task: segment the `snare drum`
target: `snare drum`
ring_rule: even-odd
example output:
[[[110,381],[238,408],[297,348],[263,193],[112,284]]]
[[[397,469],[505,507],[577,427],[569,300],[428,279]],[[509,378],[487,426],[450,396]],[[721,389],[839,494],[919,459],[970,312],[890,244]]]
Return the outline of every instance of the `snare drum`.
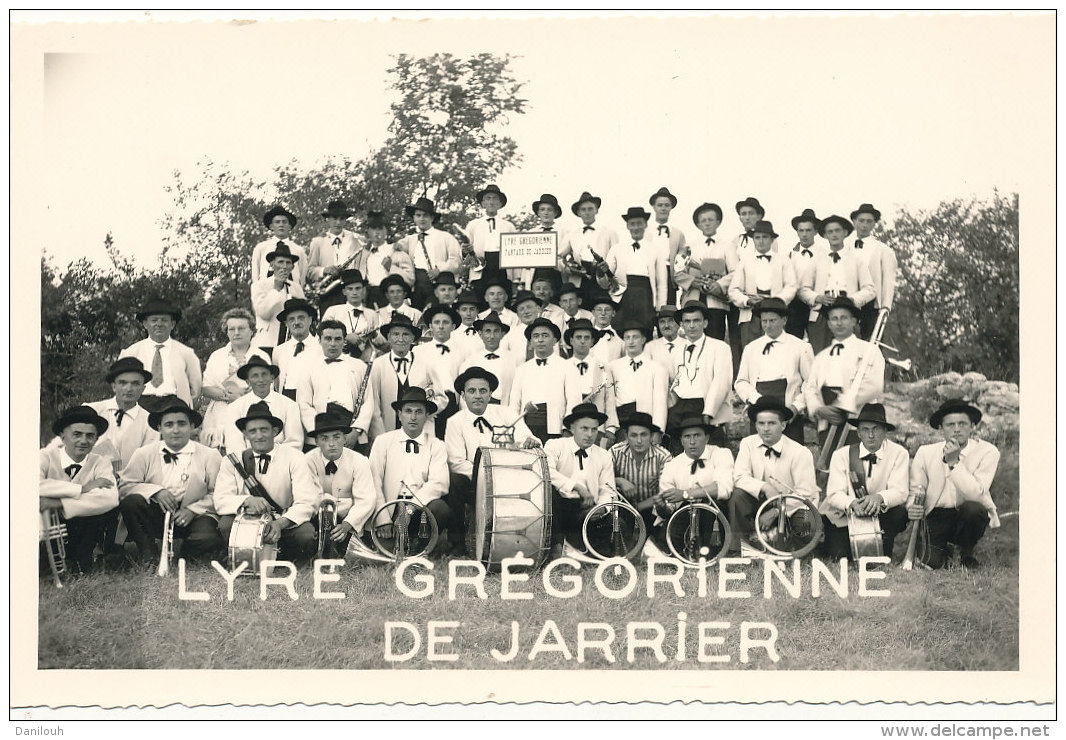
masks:
[[[277,544],[264,544],[263,537],[265,527],[272,520],[268,517],[250,516],[238,516],[234,519],[229,538],[229,559],[231,572],[245,562],[249,565],[240,575],[251,576],[260,576],[260,562],[277,559]]]
[[[535,568],[541,566],[551,550],[551,488],[547,459],[542,449],[508,449],[481,447],[475,460],[475,497],[474,556],[491,569],[498,569],[502,560],[522,552],[524,556],[533,559]]]
[[[883,557],[883,534],[878,516],[866,517],[856,515],[849,510],[847,514],[848,529],[852,556],[857,563],[861,557]]]

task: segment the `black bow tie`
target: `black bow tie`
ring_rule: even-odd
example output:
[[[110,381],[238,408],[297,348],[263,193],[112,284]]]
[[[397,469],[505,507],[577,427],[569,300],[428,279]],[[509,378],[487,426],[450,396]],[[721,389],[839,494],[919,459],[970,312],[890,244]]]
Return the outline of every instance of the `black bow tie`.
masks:
[[[630,364],[634,372],[635,371],[639,370],[643,363],[642,361],[631,360]]]
[[[701,469],[705,468],[705,462],[702,458],[698,458],[692,462],[690,470],[690,474],[696,474],[697,469]]]
[[[669,227],[666,225],[658,225],[658,234],[661,235],[665,232],[666,236],[669,237],[670,233]]]
[[[127,412],[120,408],[115,410],[116,416],[116,426],[121,426],[123,419]]]
[[[833,356],[840,355],[844,348],[844,344],[840,343],[837,343],[832,346],[828,355]]]
[[[601,329],[602,336],[611,336],[611,337],[615,336],[615,334],[613,330],[609,328],[605,328],[607,329]]]
[[[485,359],[492,360],[499,359],[499,355],[490,352],[485,354]]]
[[[639,250],[640,248],[640,244],[638,241],[634,241],[632,245],[634,252]]]
[[[802,255],[813,259],[813,253],[811,249],[804,247],[799,249]]]
[[[538,366],[546,366],[548,362],[547,358],[540,359],[542,358],[536,358],[535,361]]]
[[[595,230],[593,226],[584,226],[582,232],[583,233],[585,233],[589,231]]]
[[[479,416],[474,419],[473,424],[474,427],[479,429],[483,433],[487,433],[491,431],[491,426],[483,416]]]
[[[419,443],[412,439],[406,440],[405,451],[408,453],[419,453]]]
[[[176,463],[178,461],[179,453],[172,452],[164,448],[163,453],[163,457],[165,465],[166,464]]]
[[[835,264],[839,262],[842,256],[836,251],[832,251],[829,255],[832,260]]]
[[[863,240],[861,239],[856,239],[855,244],[855,248],[859,249],[863,249]]]
[[[334,475],[337,471],[337,464],[333,461],[327,461],[325,468],[325,475]]]
[[[769,262],[770,260],[771,262],[771,255],[767,254],[759,254],[758,256],[757,254],[757,259],[764,259]]]
[[[356,316],[361,316],[363,313],[363,309],[350,306],[349,309],[351,313]]]
[[[768,355],[771,349],[777,342],[777,340],[770,340],[764,347],[762,351],[762,355]]]
[[[440,350],[441,356],[451,351],[450,347],[444,344],[439,343],[435,346]]]
[[[325,361],[326,364],[329,364],[342,362],[342,358],[337,357],[339,358],[326,358]]]
[[[587,372],[588,368],[588,363],[583,361],[577,363],[577,367],[579,370],[579,375],[583,375]]]
[[[476,327],[470,326],[465,329],[465,334],[468,335],[472,335],[477,333]]]
[[[259,462],[258,471],[260,474],[264,474],[267,472],[271,458],[270,454],[263,454],[259,455]]]
[[[704,244],[709,245],[715,243],[715,239],[712,237],[707,237]]]
[[[294,357],[300,354],[305,348],[304,341],[298,341],[295,346],[295,349],[293,355]]]
[[[72,479],[79,473],[83,466],[80,464],[74,463],[64,468],[64,472]]]
[[[686,347],[686,351],[689,355],[690,358],[696,348],[696,344],[691,344]]]
[[[338,236],[333,239],[332,246],[336,247],[340,245],[341,244],[341,240]]]
[[[398,371],[405,371],[408,360],[406,357],[396,357],[395,360],[397,367]]]
[[[579,449],[575,452],[575,456],[577,459],[579,464],[579,468],[583,471],[583,462],[588,456],[587,450],[583,449]]]
[[[668,349],[668,351],[672,351],[674,347],[674,342],[667,342],[666,345]]]
[[[753,230],[747,230],[744,235],[745,240],[746,239],[753,239],[754,234]]]
[[[542,231],[547,232],[552,231],[552,228],[554,227],[542,226]]]
[[[859,458],[867,463],[867,467],[866,474],[868,478],[872,476],[872,469],[873,465],[877,463],[877,457],[876,453],[871,453],[861,458]]]
[[[771,446],[764,444],[760,445],[765,449],[765,457],[769,459],[772,457],[776,459],[781,457],[781,453],[775,449]]]

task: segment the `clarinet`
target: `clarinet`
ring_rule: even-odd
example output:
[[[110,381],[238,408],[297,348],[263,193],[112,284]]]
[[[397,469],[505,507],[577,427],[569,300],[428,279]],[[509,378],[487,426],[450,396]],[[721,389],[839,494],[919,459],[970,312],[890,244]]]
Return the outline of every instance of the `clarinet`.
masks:
[[[358,417],[364,403],[368,386],[370,376],[371,366],[368,364],[364,373],[364,376],[361,380],[356,399],[354,403],[353,420]]]

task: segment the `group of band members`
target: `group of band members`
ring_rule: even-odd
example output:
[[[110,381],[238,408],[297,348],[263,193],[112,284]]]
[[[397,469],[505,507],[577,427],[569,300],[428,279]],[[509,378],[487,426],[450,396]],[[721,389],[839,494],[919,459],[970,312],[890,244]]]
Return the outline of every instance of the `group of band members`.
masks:
[[[415,497],[432,512],[442,532],[441,552],[461,555],[473,500],[476,451],[492,444],[492,427],[513,426],[516,445],[543,448],[551,474],[554,509],[552,541],[556,557],[593,505],[622,497],[638,509],[654,535],[677,506],[712,499],[726,512],[738,534],[729,550],[752,538],[758,504],[789,489],[817,503],[826,527],[824,554],[847,557],[846,513],[880,517],[886,554],[909,520],[925,519],[932,539],[927,562],[935,568],[950,562],[948,542],[958,547],[963,565],[974,566],[973,548],[996,513],[988,492],[1000,453],[971,434],[982,412],[960,401],[949,401],[929,419],[945,441],[920,448],[914,459],[885,435],[893,430],[880,403],[886,363],[878,347],[867,341],[879,311],[892,307],[896,263],[892,249],[870,235],[881,214],[868,203],[850,214],[820,219],[809,209],[792,219],[797,244],[783,247],[757,198],[735,204],[745,233],[717,241],[722,208],[705,202],[692,215],[700,235],[692,243],[668,218],[678,200],[664,187],[649,199],[655,215],[635,206],[623,214],[629,239],[597,221],[601,199],[584,192],[571,209],[583,226],[564,232],[555,225],[563,210],[549,193],[532,203],[540,230],[559,233],[560,258],[556,269],[504,270],[499,265],[500,234],[515,229],[498,215],[508,198],[492,184],[477,194],[485,215],[456,230],[466,244],[436,226],[441,216],[426,197],[405,208],[416,231],[390,244],[384,214],[369,213],[364,236],[345,228],[352,213],[338,200],[323,211],[326,229],[304,249],[289,238],[298,218],[279,205],[263,216],[271,236],[252,250],[251,310],[236,306],[220,318],[228,343],[210,355],[203,372],[194,351],[171,336],[183,313],[163,299],[150,299],[136,316],[149,336],[125,349],[106,375],[113,397],[65,411],[52,426],[57,438],[41,452],[41,510],[56,509],[66,521],[76,569],[89,570],[97,543],[113,549],[118,513],[142,560],[154,560],[166,511],[189,559],[218,557],[238,513],[276,515],[264,536],[292,560],[303,561],[314,555],[316,510],[327,497],[337,505],[337,523],[329,537],[341,546],[373,526],[372,513],[396,497]],[[824,493],[817,490],[813,453],[804,444],[804,418],[817,422],[819,442],[852,426],[851,440],[832,455]],[[723,427],[733,419],[732,392],[746,403],[751,428],[733,457]],[[798,530],[811,526],[807,510],[793,505],[787,512]],[[862,411],[850,415],[833,404],[847,390]],[[256,477],[269,497],[250,495],[244,480]]]

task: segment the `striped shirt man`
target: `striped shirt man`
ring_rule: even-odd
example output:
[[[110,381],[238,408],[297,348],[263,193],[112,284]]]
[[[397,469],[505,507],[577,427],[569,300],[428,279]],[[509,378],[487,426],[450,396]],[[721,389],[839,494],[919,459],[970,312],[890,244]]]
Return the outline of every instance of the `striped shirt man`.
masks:
[[[654,444],[639,461],[631,450],[626,440],[613,445],[610,450],[614,463],[614,471],[616,479],[621,478],[632,484],[635,488],[634,494],[625,496],[632,505],[658,494],[659,490],[659,477],[664,465],[671,459],[670,453],[663,447]]]

